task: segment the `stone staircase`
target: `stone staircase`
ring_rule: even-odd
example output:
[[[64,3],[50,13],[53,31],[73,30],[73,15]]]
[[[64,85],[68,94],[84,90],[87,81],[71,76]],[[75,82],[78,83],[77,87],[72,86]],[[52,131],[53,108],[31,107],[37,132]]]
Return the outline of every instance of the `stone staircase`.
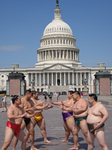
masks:
[[[64,91],[68,92],[69,90],[69,85],[67,86],[50,86],[49,92],[60,92]]]

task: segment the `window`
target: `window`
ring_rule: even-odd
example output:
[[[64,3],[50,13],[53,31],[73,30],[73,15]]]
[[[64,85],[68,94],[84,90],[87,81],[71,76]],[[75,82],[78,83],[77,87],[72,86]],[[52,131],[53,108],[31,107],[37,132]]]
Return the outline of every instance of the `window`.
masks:
[[[4,80],[1,80],[1,85],[4,85]]]

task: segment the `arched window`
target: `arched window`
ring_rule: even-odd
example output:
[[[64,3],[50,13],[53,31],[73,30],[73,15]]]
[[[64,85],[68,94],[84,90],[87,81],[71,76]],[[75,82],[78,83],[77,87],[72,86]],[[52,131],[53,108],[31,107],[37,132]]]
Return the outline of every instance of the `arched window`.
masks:
[[[4,85],[5,81],[3,80],[1,80],[1,85]]]

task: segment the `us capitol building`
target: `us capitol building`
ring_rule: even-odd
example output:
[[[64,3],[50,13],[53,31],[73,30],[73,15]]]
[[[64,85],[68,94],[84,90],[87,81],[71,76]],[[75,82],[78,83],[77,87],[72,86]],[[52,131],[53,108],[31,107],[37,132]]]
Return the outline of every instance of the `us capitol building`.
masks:
[[[46,26],[42,37],[40,40],[40,48],[37,49],[37,59],[38,57],[37,63],[36,63],[34,68],[19,68],[19,65],[17,64],[12,65],[12,68],[0,69],[0,91],[2,90],[6,90],[7,84],[8,74],[14,71],[23,73],[25,75],[26,85],[26,89],[32,88],[33,85],[35,89],[36,90],[40,92],[44,91],[53,92],[58,92],[67,91],[72,89],[75,90],[82,91],[84,87],[84,83],[85,81],[89,92],[89,93],[94,92],[94,76],[99,70],[104,71],[105,69],[111,72],[112,72],[112,67],[105,67],[105,63],[99,63],[98,62],[97,67],[82,67],[82,65],[79,60],[79,51],[80,51],[78,47],[76,47],[76,40],[69,25],[62,20],[61,17],[61,11],[59,7],[58,0],[57,3],[56,8],[54,11],[54,20]],[[22,83],[21,86],[23,86]]]

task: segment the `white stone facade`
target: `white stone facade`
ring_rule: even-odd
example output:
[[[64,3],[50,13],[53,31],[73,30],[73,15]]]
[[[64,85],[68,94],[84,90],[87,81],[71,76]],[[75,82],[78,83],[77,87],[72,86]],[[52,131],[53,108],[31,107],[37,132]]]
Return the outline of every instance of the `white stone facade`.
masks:
[[[66,91],[66,92],[71,89],[82,91],[84,87],[83,83],[85,78],[86,79],[88,88],[90,93],[94,92],[93,85],[94,78],[94,74],[100,70],[104,72],[105,68],[104,64],[102,65],[98,64],[98,66],[96,67],[82,67],[82,65],[79,61],[79,48],[76,47],[76,40],[72,33],[72,31],[68,24],[65,23],[61,18],[61,11],[58,4],[57,4],[56,8],[54,11],[55,13],[54,20],[45,28],[43,36],[40,41],[40,48],[38,48],[37,52],[37,56],[38,60],[34,68],[19,68],[18,65],[15,69],[16,72],[20,72],[24,74],[25,76],[27,89],[31,88],[31,83],[34,79],[35,85],[35,90],[37,90],[41,92],[46,90],[50,92],[59,92]],[[12,68],[10,69],[0,69],[0,91],[2,90],[6,90],[6,82],[8,78],[8,74],[15,70]],[[106,71],[107,70],[112,72],[112,67],[106,67]]]

